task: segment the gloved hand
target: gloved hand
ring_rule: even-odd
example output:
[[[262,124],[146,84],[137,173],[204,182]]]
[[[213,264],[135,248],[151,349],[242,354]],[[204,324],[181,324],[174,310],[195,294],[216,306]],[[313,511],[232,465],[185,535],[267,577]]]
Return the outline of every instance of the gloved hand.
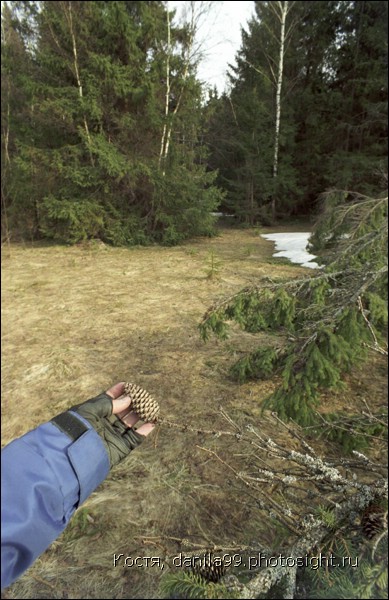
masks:
[[[69,410],[79,414],[87,420],[101,437],[109,457],[111,468],[117,464],[142,442],[147,435],[152,431],[154,425],[150,423],[144,424],[136,431],[131,427],[140,419],[131,409],[131,399],[127,396],[122,396],[124,389],[124,383],[119,383],[108,390],[91,399],[81,404],[73,406]]]

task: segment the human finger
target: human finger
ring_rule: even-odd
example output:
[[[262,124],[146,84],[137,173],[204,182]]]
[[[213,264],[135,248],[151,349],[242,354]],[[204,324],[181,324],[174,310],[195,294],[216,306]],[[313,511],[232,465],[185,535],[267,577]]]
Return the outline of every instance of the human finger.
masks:
[[[151,423],[147,423],[142,425],[136,430],[140,435],[147,436],[152,432],[155,427],[155,424]]]
[[[113,400],[112,403],[113,408],[112,409],[113,414],[117,415],[121,418],[130,411],[131,399],[128,395],[125,395],[120,397]]]
[[[131,427],[137,423],[140,420],[138,415],[134,412],[129,412],[120,417],[123,422],[129,427]]]
[[[119,382],[113,386],[108,390],[105,392],[109,395],[114,399],[118,398],[122,395],[124,394],[124,390],[125,382]]]

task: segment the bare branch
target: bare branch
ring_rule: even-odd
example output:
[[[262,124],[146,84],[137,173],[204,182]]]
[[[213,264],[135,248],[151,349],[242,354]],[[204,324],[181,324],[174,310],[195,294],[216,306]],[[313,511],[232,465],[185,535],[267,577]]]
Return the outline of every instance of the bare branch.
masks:
[[[388,356],[388,352],[379,345],[376,335],[372,326],[366,315],[366,311],[363,307],[361,296],[358,296],[358,306],[361,313],[371,333],[374,340],[374,346],[371,346],[367,344],[365,345],[372,349],[384,355]]]

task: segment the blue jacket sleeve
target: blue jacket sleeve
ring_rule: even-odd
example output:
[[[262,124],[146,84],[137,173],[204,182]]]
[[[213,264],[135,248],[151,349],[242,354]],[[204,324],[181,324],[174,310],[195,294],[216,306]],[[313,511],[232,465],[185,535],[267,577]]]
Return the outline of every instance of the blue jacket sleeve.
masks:
[[[77,415],[88,429],[75,441],[50,422],[42,425],[6,446],[1,453],[2,474],[1,543],[1,588],[6,587],[13,583],[58,536],[65,528],[76,509],[108,475],[110,467],[108,456],[101,438],[86,420]]]

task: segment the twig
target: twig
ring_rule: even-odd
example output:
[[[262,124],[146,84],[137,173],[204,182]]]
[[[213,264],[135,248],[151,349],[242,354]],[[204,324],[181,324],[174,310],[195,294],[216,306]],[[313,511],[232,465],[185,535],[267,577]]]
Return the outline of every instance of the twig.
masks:
[[[362,345],[385,356],[388,356],[388,351],[379,346],[373,346],[369,344],[366,342],[362,342]]]
[[[263,497],[264,496],[272,508],[277,511],[279,520],[290,530],[297,535],[299,535],[298,523],[291,517],[285,515],[285,510],[273,499],[261,489],[259,490]],[[244,483],[246,487],[252,488],[258,491],[258,487],[255,485],[249,483],[246,478],[239,473],[236,469],[227,463],[215,452],[206,448],[196,445],[200,449],[214,456],[225,466],[233,472],[238,479]]]
[[[275,418],[291,435],[293,437],[299,440],[307,451],[314,455],[316,455],[316,453],[312,447],[295,431],[294,431],[289,427],[280,419],[279,418],[275,412],[270,413],[274,419]]]
[[[202,550],[206,552],[212,551],[221,552],[221,551],[228,552],[245,552],[249,551],[256,552],[260,552],[264,554],[270,552],[268,548],[259,547],[255,547],[252,545],[236,545],[232,546],[221,543],[216,543],[212,541],[209,542],[209,546],[204,546],[204,543],[198,543],[190,541],[188,538],[182,538],[170,536],[149,536],[145,537],[139,536],[133,536],[137,539],[141,539],[144,544],[160,545],[167,540],[176,542],[182,546],[188,546],[194,548],[194,551],[185,551],[185,555],[189,556],[191,555],[198,554]],[[167,557],[169,558],[176,555],[171,555]]]
[[[239,434],[241,434],[241,430],[234,420],[230,418],[221,406],[219,406],[219,410],[221,415],[225,418],[230,425],[236,428]]]
[[[388,528],[386,527],[377,538],[374,544],[372,551],[372,561],[374,561],[375,553],[381,540],[386,536],[388,535]],[[388,513],[386,511],[386,520],[387,518]]]
[[[146,536],[148,537],[140,536],[133,536],[135,540],[136,539],[141,539],[145,544],[150,543],[156,543],[161,540],[166,539],[164,540],[169,540],[176,541],[180,543],[183,543],[183,538],[181,538],[170,536]]]
[[[224,435],[232,436],[239,440],[242,434],[226,431],[210,430],[206,430],[190,427],[189,425],[176,423],[167,419],[161,418],[158,421],[159,424],[161,424],[180,429],[184,431],[190,431],[199,434],[208,434],[213,435],[217,437]]]
[[[376,335],[372,326],[366,315],[365,309],[364,308],[362,302],[361,295],[360,297],[359,295],[357,300],[359,309],[371,333],[374,340],[374,346],[372,346],[366,343],[362,344],[384,355],[388,356],[388,351],[387,351],[380,347]]]
[[[32,578],[36,580],[37,582],[45,585],[54,590],[55,589],[57,589],[57,586],[50,583],[44,579],[36,575],[32,574]]]
[[[362,414],[370,419],[375,421],[381,424],[387,428],[388,428],[388,423],[376,417],[375,415],[366,413],[363,411],[362,410]]]
[[[157,446],[157,442],[160,430],[160,427],[157,427],[157,429],[156,433],[154,437],[153,446],[154,444],[154,448],[155,450]]]
[[[244,479],[236,469],[227,463],[215,452],[209,449],[203,447],[196,444],[196,447],[216,457],[220,462],[234,473],[236,477],[242,481],[245,485],[249,487],[253,487]]]

